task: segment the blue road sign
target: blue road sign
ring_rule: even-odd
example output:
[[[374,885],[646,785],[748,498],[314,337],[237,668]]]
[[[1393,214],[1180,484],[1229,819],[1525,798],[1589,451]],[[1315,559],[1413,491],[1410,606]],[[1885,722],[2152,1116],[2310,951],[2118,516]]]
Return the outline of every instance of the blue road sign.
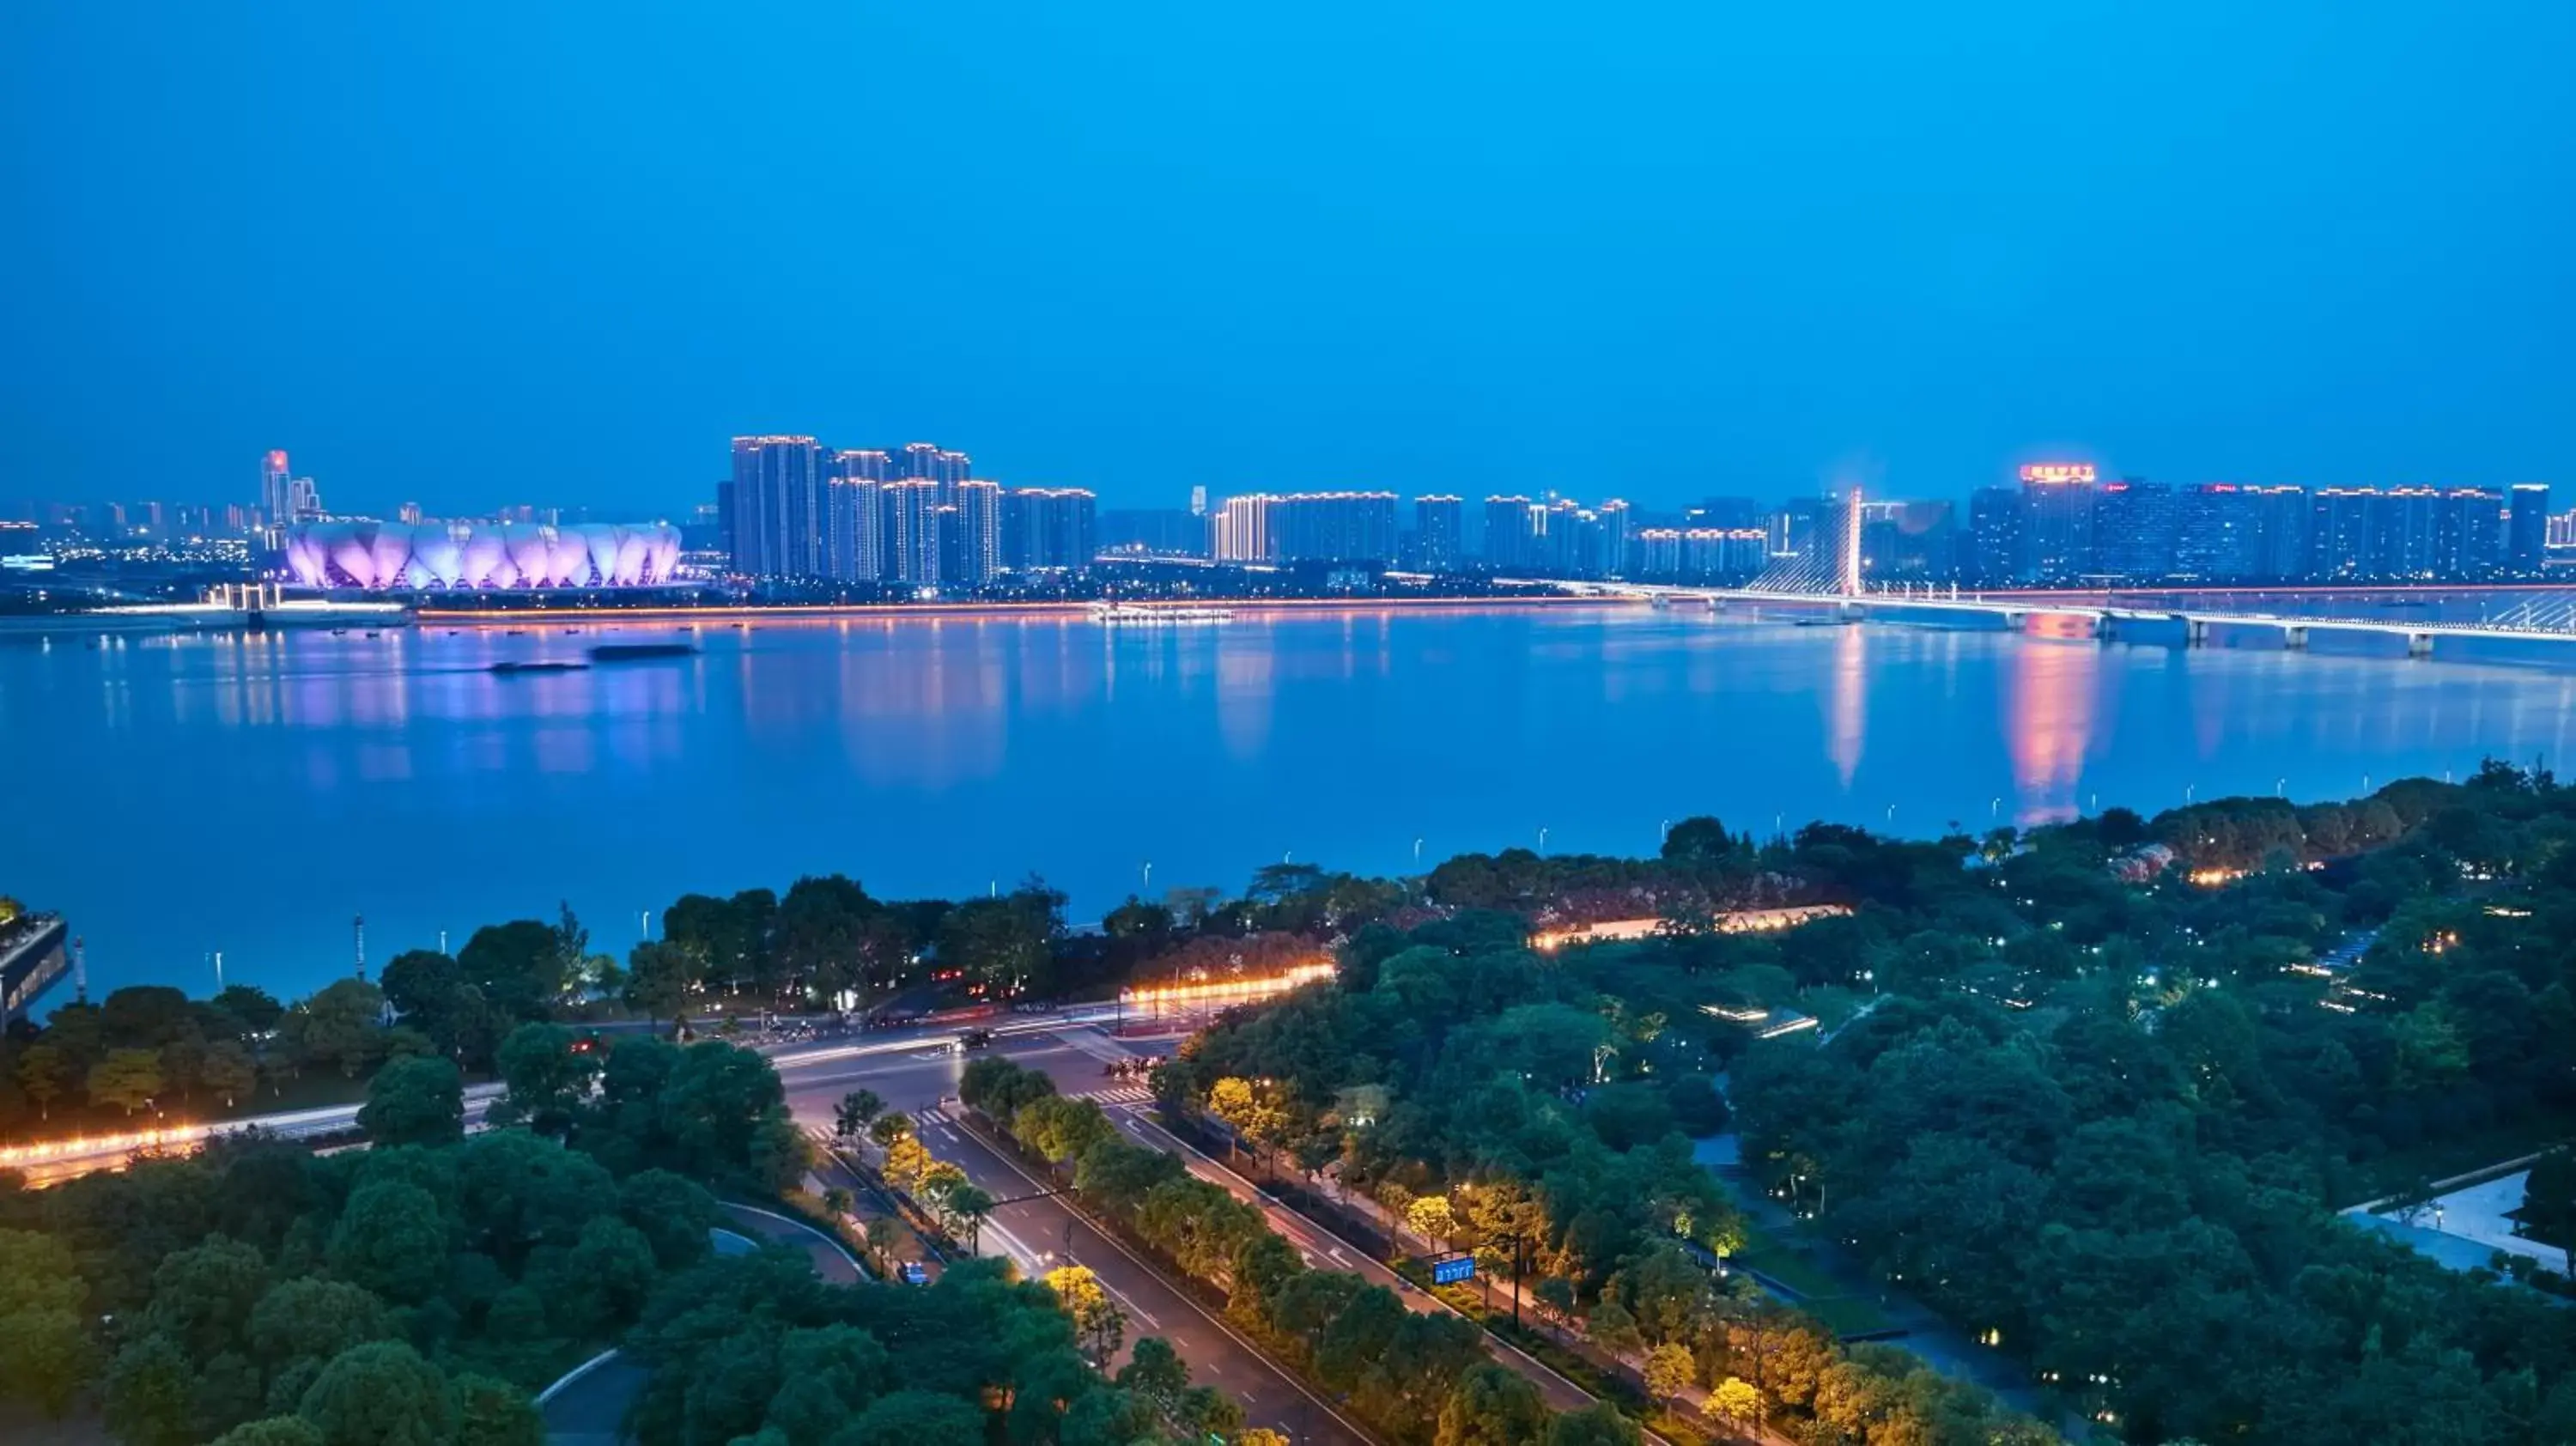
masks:
[[[1471,1254],[1461,1254],[1434,1260],[1431,1265],[1435,1284],[1450,1284],[1468,1280],[1475,1275],[1475,1260]]]
[[[928,1278],[926,1268],[923,1263],[916,1261],[907,1261],[902,1263],[902,1275],[905,1282],[918,1285],[926,1283]]]

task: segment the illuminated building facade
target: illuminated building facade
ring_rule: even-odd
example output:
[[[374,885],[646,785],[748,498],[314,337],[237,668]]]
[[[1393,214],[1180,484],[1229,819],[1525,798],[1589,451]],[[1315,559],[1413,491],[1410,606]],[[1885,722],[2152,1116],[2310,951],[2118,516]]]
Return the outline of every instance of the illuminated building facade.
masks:
[[[2065,583],[2097,569],[2095,511],[2097,499],[2095,470],[2091,464],[2051,463],[2028,465],[2021,469],[2021,549],[2017,580],[2029,584]]]
[[[416,525],[358,520],[333,520],[295,525],[286,531],[285,560],[297,582],[316,588],[447,590],[653,586],[671,581],[680,552],[679,532],[666,524],[547,526],[482,522],[426,522]]]
[[[744,576],[771,578],[814,578],[826,575],[823,451],[814,437],[801,435],[736,436],[731,444],[734,523],[733,571]]]

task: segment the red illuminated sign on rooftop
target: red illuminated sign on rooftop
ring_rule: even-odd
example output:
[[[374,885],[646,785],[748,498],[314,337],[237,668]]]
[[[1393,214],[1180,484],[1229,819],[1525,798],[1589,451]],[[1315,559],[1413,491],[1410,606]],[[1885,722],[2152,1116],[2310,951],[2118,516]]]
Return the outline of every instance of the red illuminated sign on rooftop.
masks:
[[[2092,463],[2042,463],[2025,465],[2020,468],[2020,479],[2027,483],[2055,484],[2062,483],[2090,483],[2096,480],[2096,469]]]

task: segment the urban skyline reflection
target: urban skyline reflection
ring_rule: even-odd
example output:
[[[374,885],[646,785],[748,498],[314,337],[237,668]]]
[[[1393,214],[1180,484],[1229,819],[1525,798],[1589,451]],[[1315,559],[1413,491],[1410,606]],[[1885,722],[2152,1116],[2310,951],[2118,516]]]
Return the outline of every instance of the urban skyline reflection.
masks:
[[[1282,854],[1361,872],[1403,871],[1419,836],[1427,858],[1509,846],[1647,853],[1663,820],[1707,811],[1740,828],[1831,818],[1915,835],[2120,803],[2147,811],[2230,792],[2341,796],[2374,778],[2564,755],[2576,682],[2556,671],[2248,648],[2194,650],[1903,628],[1815,627],[1678,612],[1494,610],[1244,615],[1225,627],[1124,629],[1051,618],[825,621],[697,632],[701,656],[548,674],[493,675],[498,660],[581,659],[595,632],[481,630],[147,638],[0,646],[0,735],[27,769],[20,802],[43,842],[9,859],[8,891],[71,912],[90,941],[94,984],[187,976],[207,950],[224,949],[242,977],[297,991],[345,964],[345,919],[363,911],[382,951],[573,903],[610,950],[631,944],[637,917],[685,891],[784,886],[800,874],[844,870],[886,896],[967,893],[1035,871],[1067,888],[1086,918],[1122,899],[1151,859],[1156,883],[1239,885]]]

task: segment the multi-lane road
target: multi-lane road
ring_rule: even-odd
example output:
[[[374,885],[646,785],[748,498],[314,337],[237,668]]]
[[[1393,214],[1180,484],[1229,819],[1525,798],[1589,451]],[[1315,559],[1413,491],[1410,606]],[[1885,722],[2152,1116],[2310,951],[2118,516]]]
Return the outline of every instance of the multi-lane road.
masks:
[[[893,1110],[912,1115],[931,1154],[958,1167],[1001,1204],[989,1215],[980,1239],[984,1253],[1007,1256],[1030,1278],[1070,1263],[1090,1268],[1128,1317],[1127,1337],[1160,1336],[1190,1365],[1195,1380],[1219,1388],[1242,1403],[1249,1423],[1282,1431],[1295,1441],[1364,1446],[1370,1438],[1335,1406],[1271,1363],[1218,1314],[1171,1285],[1124,1246],[1085,1223],[1039,1179],[956,1123],[944,1106],[953,1101],[967,1056],[944,1037],[868,1038],[864,1054],[793,1053],[776,1058],[792,1109],[801,1124],[829,1127],[837,1100],[853,1089],[870,1089]],[[1111,1084],[1103,1065],[1126,1052],[1090,1026],[1039,1017],[1000,1024],[992,1051],[1050,1075],[1066,1095],[1112,1094],[1140,1103],[1142,1086]]]
[[[1172,1285],[1121,1242],[1094,1229],[1023,1164],[984,1143],[954,1117],[959,1079],[970,1058],[953,1029],[915,1028],[767,1049],[798,1122],[819,1134],[829,1129],[837,1102],[851,1090],[870,1089],[891,1109],[914,1117],[933,1156],[956,1165],[999,1202],[982,1230],[982,1251],[1011,1258],[1026,1277],[1069,1264],[1089,1267],[1127,1315],[1129,1341],[1151,1334],[1169,1341],[1201,1383],[1214,1385],[1243,1403],[1249,1423],[1279,1430],[1295,1441],[1362,1446],[1371,1439],[1338,1408],[1266,1358],[1216,1311]],[[1448,1310],[1355,1247],[1262,1194],[1251,1182],[1164,1132],[1150,1117],[1144,1086],[1109,1075],[1108,1062],[1133,1057],[1136,1050],[1102,1032],[1088,1013],[1012,1016],[994,1023],[991,1050],[1048,1075],[1065,1095],[1095,1099],[1129,1138],[1180,1155],[1193,1171],[1256,1206],[1312,1267],[1353,1271],[1400,1294],[1415,1310]],[[24,1164],[38,1184],[122,1164],[135,1142],[100,1140]],[[1502,1343],[1488,1340],[1498,1360],[1536,1383],[1552,1407],[1570,1410],[1592,1398],[1540,1362]],[[354,1126],[356,1105],[244,1120],[292,1136],[334,1133]],[[468,1127],[477,1127],[498,1087],[468,1090]]]

